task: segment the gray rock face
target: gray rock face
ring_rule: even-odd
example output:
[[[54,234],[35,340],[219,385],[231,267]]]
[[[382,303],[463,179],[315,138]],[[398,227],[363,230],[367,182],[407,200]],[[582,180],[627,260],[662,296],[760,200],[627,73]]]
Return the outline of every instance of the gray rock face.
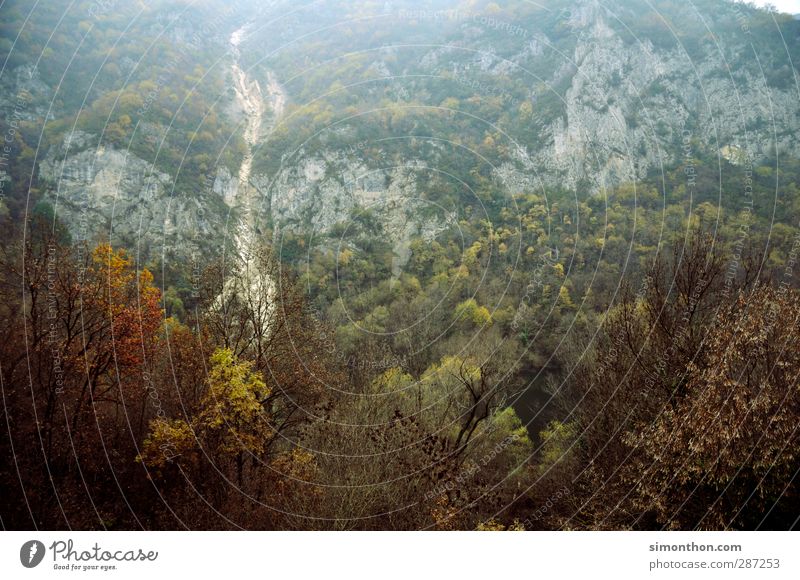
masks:
[[[644,177],[650,169],[675,162],[681,150],[677,145],[685,137],[703,145],[708,153],[718,153],[729,145],[741,149],[753,160],[769,154],[775,145],[780,153],[800,154],[800,142],[793,138],[800,126],[800,105],[790,92],[767,87],[746,69],[739,71],[738,78],[719,74],[727,66],[721,57],[709,55],[701,61],[692,61],[682,50],[656,51],[649,41],[627,45],[608,25],[602,11],[584,9],[574,11],[571,23],[581,36],[572,58],[576,68],[564,97],[564,114],[551,122],[543,142],[530,149],[530,156],[546,183],[575,187],[583,179],[598,188]],[[770,127],[774,116],[778,130],[775,135]]]
[[[359,163],[351,163],[331,151],[325,158],[300,158],[297,162],[282,170],[272,184],[269,191],[271,216],[275,222],[287,227],[301,227],[310,226],[314,231],[321,232],[328,230],[336,223],[347,220],[350,212],[358,203],[354,189],[359,177],[369,173],[369,168]],[[336,177],[330,177],[333,168],[338,168]]]
[[[593,191],[644,178],[651,172],[679,162],[691,142],[691,154],[717,155],[733,163],[756,162],[776,149],[783,154],[800,155],[800,105],[792,91],[767,86],[750,65],[746,38],[696,39],[702,48],[690,54],[681,45],[671,48],[657,47],[645,35],[640,39],[625,38],[617,16],[632,16],[626,3],[581,0],[564,12],[561,25],[574,38],[571,51],[555,56],[555,42],[542,31],[520,31],[519,52],[501,58],[469,20],[462,28],[468,50],[449,44],[429,49],[417,64],[423,71],[472,88],[477,95],[495,96],[503,93],[486,78],[529,79],[529,102],[540,132],[509,146],[507,160],[494,169],[495,183],[510,193],[545,187],[587,187]],[[425,232],[430,236],[448,227],[449,218],[420,210],[424,192],[408,171],[386,172],[367,166],[355,156],[325,148],[310,155],[301,151],[275,176],[256,176],[256,180],[266,184],[272,220],[278,227],[325,232],[360,209],[372,207],[394,249],[399,264],[404,264],[408,240]],[[555,59],[559,64],[547,78],[536,79],[528,73],[543,59]],[[381,52],[368,70],[383,76],[388,72]],[[697,18],[690,6],[685,6],[685,18]],[[542,102],[556,99],[558,107],[543,107]],[[730,63],[737,62],[734,73],[728,70]]]
[[[52,151],[39,164],[39,177],[50,186],[46,199],[53,205],[57,215],[68,227],[76,240],[94,240],[100,237],[107,237],[112,243],[141,250],[145,253],[168,251],[182,257],[188,256],[194,249],[225,238],[224,216],[208,209],[208,204],[202,203],[202,198],[188,198],[172,191],[172,177],[134,155],[108,147],[79,149],[95,141],[94,137],[85,133],[77,132],[66,139],[63,146]]]
[[[353,216],[366,210],[377,218],[388,241],[392,243],[395,255],[393,269],[396,276],[410,257],[410,242],[418,236],[430,241],[456,221],[456,215],[437,208],[433,211],[418,189],[417,169],[425,169],[425,165],[420,163],[388,170],[374,170],[342,153],[327,152],[323,157],[306,157],[301,154],[299,161],[282,170],[269,189],[271,216],[279,228],[326,233],[336,224],[348,225]]]
[[[511,182],[573,188],[583,183],[595,191],[646,176],[649,171],[674,163],[681,156],[681,142],[691,139],[694,152],[731,157],[725,152],[733,148],[754,162],[774,152],[799,156],[800,105],[793,85],[780,89],[766,84],[760,69],[746,35],[733,38],[710,37],[695,40],[703,46],[690,55],[682,45],[669,49],[656,47],[645,35],[632,41],[622,37],[617,17],[629,10],[624,3],[586,0],[574,4],[564,15],[562,26],[575,38],[573,50],[558,54],[554,48],[558,43],[541,32],[530,32],[516,54],[497,57],[493,46],[478,39],[471,48],[479,50],[468,61],[453,62],[453,50],[432,50],[419,62],[425,71],[439,76],[449,70],[457,83],[477,85],[476,93],[492,96],[503,92],[488,82],[474,80],[490,76],[522,79],[531,86],[530,101],[533,116],[543,129],[514,145],[513,163],[519,173]],[[549,58],[561,63],[548,77],[536,78],[532,73],[540,59]],[[507,182],[514,170],[507,166],[498,172],[502,182]],[[540,105],[545,101],[557,101],[559,113]],[[686,18],[699,19],[688,3],[684,8]],[[734,18],[736,7],[728,4],[726,17]]]
[[[232,175],[226,167],[218,168],[212,187],[212,191],[222,199],[229,206],[233,205],[237,196],[238,190],[238,178]]]

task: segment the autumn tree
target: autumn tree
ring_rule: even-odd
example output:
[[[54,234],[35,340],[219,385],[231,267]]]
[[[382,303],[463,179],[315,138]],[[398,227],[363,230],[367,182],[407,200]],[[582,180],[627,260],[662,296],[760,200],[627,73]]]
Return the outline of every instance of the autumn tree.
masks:
[[[130,470],[129,455],[134,454],[138,434],[134,417],[142,413],[147,399],[146,371],[153,360],[162,315],[159,293],[148,270],[137,270],[134,261],[123,251],[102,243],[90,251],[83,245],[71,247],[41,224],[36,224],[23,244],[7,249],[3,266],[6,273],[4,292],[9,315],[2,355],[2,377],[14,440],[11,460],[25,464],[23,488],[32,511],[28,515],[39,525],[85,527],[103,526],[108,514],[117,512],[123,489],[117,477]],[[28,453],[17,455],[19,449],[27,449]]]
[[[791,528],[800,510],[800,490],[794,480],[800,468],[800,435],[797,418],[800,413],[800,293],[786,287],[776,289],[761,285],[750,292],[742,292],[721,310],[705,341],[705,361],[688,365],[685,396],[674,398],[646,429],[626,436],[629,446],[644,450],[626,471],[626,477],[640,492],[635,496],[642,512],[654,510],[663,525],[680,529]]]
[[[609,308],[603,321],[601,332],[589,342],[577,345],[571,358],[565,358],[568,380],[557,396],[563,405],[561,436],[555,449],[552,445],[556,440],[545,439],[542,446],[551,456],[541,458],[546,467],[535,492],[535,502],[544,501],[556,490],[566,486],[572,491],[568,499],[552,512],[549,525],[608,529],[661,527],[657,510],[645,508],[637,498],[640,492],[638,480],[628,470],[646,460],[642,447],[632,443],[663,411],[686,397],[692,377],[691,369],[704,369],[709,363],[708,336],[717,323],[717,313],[728,306],[731,295],[751,287],[756,281],[756,269],[746,260],[733,276],[726,276],[728,265],[724,252],[702,228],[694,227],[687,241],[660,253],[639,286],[625,288],[620,303]],[[556,450],[564,457],[552,456]]]
[[[290,435],[316,414],[315,407],[324,401],[326,389],[341,379],[336,374],[336,368],[329,364],[332,350],[331,335],[310,313],[301,289],[297,285],[292,275],[273,255],[269,248],[260,247],[253,250],[252,260],[213,264],[203,275],[201,315],[197,323],[217,348],[226,348],[237,358],[251,361],[255,370],[261,373],[270,393],[264,404],[270,408],[276,433]]]
[[[310,480],[314,471],[314,459],[312,455],[293,445],[272,445],[277,434],[270,404],[270,391],[252,361],[236,359],[229,349],[218,349],[210,358],[210,370],[197,406],[183,417],[157,417],[153,419],[139,459],[162,490],[170,499],[170,504],[182,521],[200,528],[237,527],[276,527],[282,512],[292,505],[293,495],[301,493],[292,480]]]
[[[210,358],[211,366],[206,385],[196,413],[187,419],[175,419],[167,422],[156,418],[151,424],[151,434],[145,441],[144,456],[154,467],[162,467],[171,460],[169,455],[163,452],[171,442],[174,449],[174,456],[186,461],[196,460],[195,454],[201,452],[214,462],[232,462],[235,466],[236,479],[242,482],[245,456],[256,458],[262,456],[274,434],[269,413],[264,404],[270,393],[259,374],[252,371],[252,361],[235,361],[231,350],[219,349]]]
[[[260,248],[251,262],[212,266],[203,275],[203,299],[189,321],[195,330],[171,320],[166,327],[165,339],[170,355],[163,390],[173,392],[160,416],[152,417],[140,460],[157,487],[166,495],[181,521],[198,528],[258,528],[299,527],[317,494],[312,483],[316,469],[315,457],[299,444],[307,424],[326,412],[325,389],[339,386],[335,366],[328,364],[329,348],[322,328],[311,317],[293,281],[272,258],[268,250]],[[206,357],[201,348],[213,347],[206,376],[196,361]],[[163,509],[160,518],[170,517]]]
[[[395,366],[376,377],[369,389],[355,393],[342,393],[332,401],[331,420],[311,426],[309,443],[317,450],[318,462],[326,483],[320,503],[321,515],[333,529],[472,529],[481,521],[494,516],[516,500],[515,490],[529,474],[528,463],[532,450],[526,431],[512,409],[505,405],[506,393],[494,359],[448,356],[416,377]]]

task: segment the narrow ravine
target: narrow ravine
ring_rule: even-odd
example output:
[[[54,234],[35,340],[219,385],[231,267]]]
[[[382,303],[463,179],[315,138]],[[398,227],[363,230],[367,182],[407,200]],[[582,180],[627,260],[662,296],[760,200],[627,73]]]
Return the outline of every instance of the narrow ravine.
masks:
[[[284,111],[286,102],[286,94],[273,73],[268,71],[266,91],[263,92],[258,81],[250,78],[240,65],[240,45],[250,25],[246,24],[232,33],[229,41],[232,48],[233,60],[231,70],[237,102],[245,116],[245,125],[244,138],[246,145],[246,151],[239,170],[236,202],[242,217],[236,236],[236,246],[240,256],[246,260],[254,241],[256,217],[255,212],[257,191],[250,181],[254,150],[262,136],[271,133]]]
[[[233,58],[231,69],[236,100],[244,115],[245,126],[244,137],[246,149],[239,171],[236,201],[242,218],[235,235],[235,244],[239,255],[247,264],[253,245],[255,233],[253,209],[253,203],[256,192],[250,181],[253,158],[253,151],[258,141],[265,108],[258,80],[250,79],[240,65],[240,46],[249,25],[245,25],[233,32],[230,38]]]
[[[273,303],[275,284],[265,273],[259,273],[254,258],[254,251],[257,247],[257,231],[258,191],[251,182],[254,151],[263,135],[267,135],[273,130],[285,107],[286,95],[273,73],[268,73],[266,90],[263,94],[258,80],[249,77],[240,64],[240,46],[250,24],[246,24],[232,33],[229,40],[232,50],[231,74],[237,103],[244,116],[244,138],[246,149],[238,174],[237,191],[234,202],[240,218],[233,236],[237,257],[241,262],[245,286],[240,290],[249,295],[246,300],[251,304],[267,302]],[[274,309],[270,307],[262,311],[264,316],[269,316]],[[223,291],[223,296],[232,290],[227,284]]]

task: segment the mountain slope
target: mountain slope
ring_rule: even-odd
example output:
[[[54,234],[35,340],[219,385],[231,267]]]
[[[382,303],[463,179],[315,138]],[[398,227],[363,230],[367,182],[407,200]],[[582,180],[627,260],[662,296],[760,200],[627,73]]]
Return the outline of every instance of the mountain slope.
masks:
[[[139,250],[146,260],[163,255],[165,268],[186,279],[187,257],[220,254],[246,221],[254,224],[258,236],[278,242],[284,232],[303,238],[303,246],[331,247],[352,220],[374,220],[377,233],[365,236],[389,255],[386,267],[396,279],[410,259],[414,240],[446,239],[459,219],[497,211],[515,195],[555,188],[596,195],[622,184],[658,178],[696,158],[723,173],[800,155],[797,69],[799,23],[794,19],[721,0],[685,3],[633,0],[553,2],[539,8],[526,2],[337,2],[247,4],[158,2],[105,11],[90,3],[54,2],[28,16],[24,2],[4,2],[4,63],[0,106],[8,119],[19,118],[17,154],[11,156],[6,196],[15,216],[32,209],[37,201],[46,201],[78,240],[104,236]],[[237,87],[258,86],[261,114],[254,127]],[[235,50],[229,39],[239,29]]]

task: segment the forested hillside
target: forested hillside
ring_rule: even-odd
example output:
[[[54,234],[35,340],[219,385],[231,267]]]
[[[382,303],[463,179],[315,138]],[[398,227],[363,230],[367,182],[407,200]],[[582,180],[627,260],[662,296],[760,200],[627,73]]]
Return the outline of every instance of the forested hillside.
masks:
[[[0,429],[1,524],[10,529],[793,529],[800,518],[800,297],[797,260],[800,243],[800,20],[727,0],[672,1],[486,2],[482,0],[269,2],[223,1],[84,2],[13,0],[0,4],[0,132],[5,138],[0,167],[0,372],[6,428]]]

